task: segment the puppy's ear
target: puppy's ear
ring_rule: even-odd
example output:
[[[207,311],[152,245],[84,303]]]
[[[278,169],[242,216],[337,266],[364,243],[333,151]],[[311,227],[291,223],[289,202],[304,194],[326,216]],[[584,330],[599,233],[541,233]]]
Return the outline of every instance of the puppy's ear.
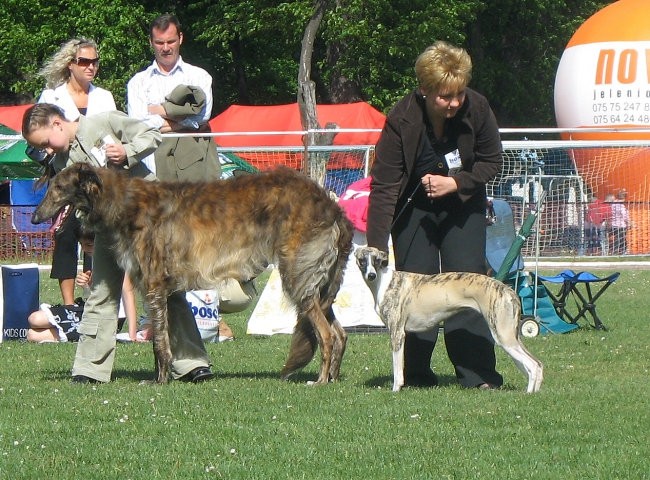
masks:
[[[388,257],[388,253],[383,251],[379,251],[378,254],[378,260],[379,258],[381,268],[386,268],[388,265],[389,261]]]
[[[365,269],[367,265],[367,260],[366,249],[363,247],[361,247],[356,249],[354,253],[356,260],[357,264],[361,269]]]

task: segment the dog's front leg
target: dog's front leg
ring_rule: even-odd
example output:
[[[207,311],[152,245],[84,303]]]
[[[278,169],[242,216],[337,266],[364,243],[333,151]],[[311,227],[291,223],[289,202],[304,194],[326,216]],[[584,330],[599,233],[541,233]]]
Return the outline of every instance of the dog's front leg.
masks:
[[[393,375],[394,379],[393,384],[393,391],[396,392],[400,391],[403,386],[405,382],[404,377],[404,340],[401,344],[397,351],[394,350],[392,355],[393,359]]]
[[[168,383],[169,374],[172,357],[170,345],[168,326],[167,296],[164,290],[152,288],[147,293],[146,298],[149,308],[149,313],[151,317],[153,336],[153,347],[155,360],[156,374],[155,381],[160,384]]]
[[[405,382],[404,377],[404,366],[405,334],[404,325],[399,316],[395,316],[395,318],[388,318],[386,323],[389,329],[390,335],[393,366],[393,391],[396,392],[400,391]]]

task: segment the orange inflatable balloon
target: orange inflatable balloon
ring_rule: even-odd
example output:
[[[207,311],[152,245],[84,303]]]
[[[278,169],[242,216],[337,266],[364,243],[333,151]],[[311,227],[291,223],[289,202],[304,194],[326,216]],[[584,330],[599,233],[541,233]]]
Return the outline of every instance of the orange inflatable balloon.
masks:
[[[579,140],[650,140],[650,20],[650,0],[620,0],[600,10],[582,24],[570,40],[562,56],[556,75],[554,96],[557,125],[562,128],[591,128],[595,127],[648,129],[647,132],[602,132],[597,133],[579,132],[563,137]],[[574,149],[573,154],[578,170],[594,193],[600,198],[624,188],[628,193],[628,201],[650,201],[647,179],[650,175],[650,150],[639,147],[626,149]]]

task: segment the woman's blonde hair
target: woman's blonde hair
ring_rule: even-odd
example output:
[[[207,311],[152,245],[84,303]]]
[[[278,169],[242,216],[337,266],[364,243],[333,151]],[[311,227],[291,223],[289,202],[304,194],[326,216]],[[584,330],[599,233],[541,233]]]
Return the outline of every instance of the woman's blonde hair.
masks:
[[[55,88],[69,80],[70,76],[70,71],[68,67],[70,63],[74,60],[78,52],[82,48],[94,48],[98,53],[98,46],[94,40],[82,37],[69,40],[62,45],[59,50],[52,55],[44,64],[38,74],[46,80],[46,88]]]
[[[426,94],[444,91],[453,92],[460,92],[470,83],[472,71],[472,61],[466,50],[452,45],[444,41],[438,41],[427,48],[417,58],[415,64],[415,72],[421,91]]]

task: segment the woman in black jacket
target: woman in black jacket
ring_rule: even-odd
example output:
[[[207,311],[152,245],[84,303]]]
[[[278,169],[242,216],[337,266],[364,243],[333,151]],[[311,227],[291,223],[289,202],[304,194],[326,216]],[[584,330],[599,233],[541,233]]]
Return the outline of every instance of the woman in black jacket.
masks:
[[[367,223],[367,244],[387,252],[391,235],[396,265],[397,270],[428,274],[452,271],[485,273],[486,184],[498,174],[502,165],[502,147],[496,119],[485,97],[467,87],[471,77],[471,59],[464,49],[439,41],[425,50],[416,60],[415,67],[419,88],[399,101],[389,114],[376,150],[376,158],[371,171],[372,180]],[[467,387],[494,388],[502,386],[503,380],[495,368],[494,346],[488,329],[483,320],[472,313],[463,312],[445,323],[445,343],[460,385]],[[434,386],[438,380],[429,365],[437,337],[437,331],[427,335],[406,333],[405,377],[407,385]]]

